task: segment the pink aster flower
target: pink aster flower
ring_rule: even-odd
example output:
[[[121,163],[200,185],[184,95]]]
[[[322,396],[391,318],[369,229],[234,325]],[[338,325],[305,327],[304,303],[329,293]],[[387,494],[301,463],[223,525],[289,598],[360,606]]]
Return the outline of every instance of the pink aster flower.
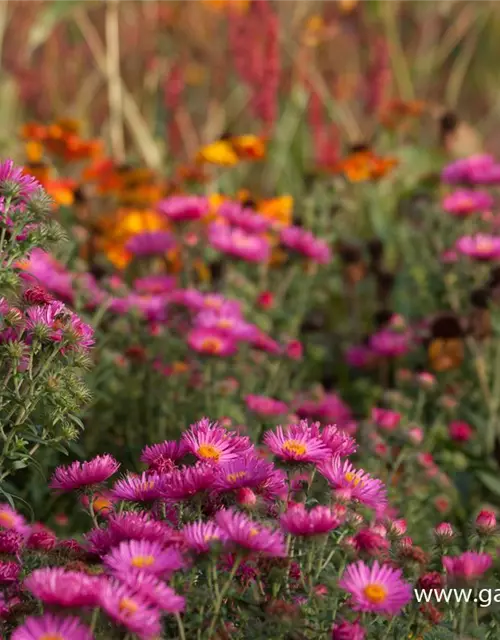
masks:
[[[493,207],[494,201],[490,193],[470,190],[460,189],[444,197],[442,204],[443,209],[447,212],[457,216],[466,216],[475,212],[489,211]]]
[[[398,412],[386,409],[374,407],[371,412],[371,419],[377,426],[386,431],[394,431],[398,426],[401,420],[401,414]]]
[[[81,463],[77,461],[67,466],[61,466],[56,469],[50,483],[51,488],[61,491],[66,492],[92,485],[103,483],[117,471],[120,465],[110,454],[97,456],[92,460]]]
[[[362,369],[368,366],[372,363],[374,356],[374,352],[366,345],[353,345],[346,350],[345,355],[345,359],[348,365],[354,368],[358,368]]]
[[[233,355],[237,349],[237,344],[232,336],[230,336],[220,330],[203,328],[195,328],[189,332],[187,339],[189,347],[195,351],[204,355],[217,356],[223,357]]]
[[[285,542],[282,533],[265,527],[258,523],[251,520],[244,514],[233,510],[223,510],[218,511],[215,517],[216,524],[219,526],[227,537],[227,543],[246,550],[261,553],[273,557],[284,557],[286,554]]]
[[[159,609],[147,600],[136,590],[123,584],[110,580],[104,582],[99,592],[100,605],[112,620],[138,636],[142,640],[152,640],[160,636],[161,629]]]
[[[487,510],[481,510],[477,516],[475,522],[476,530],[482,535],[487,535],[492,534],[496,530],[497,524],[496,516],[494,512]]]
[[[337,494],[348,499],[357,501],[371,508],[378,510],[383,509],[387,504],[387,491],[385,486],[380,480],[372,478],[368,473],[361,469],[357,470],[353,466],[348,460],[343,462],[338,456],[332,459],[321,463],[318,468],[320,472],[328,481]]]
[[[271,246],[268,239],[264,237],[248,233],[239,228],[215,222],[211,224],[209,228],[208,238],[211,246],[224,254],[251,262],[267,262],[270,256],[271,250]]]
[[[209,551],[213,543],[226,540],[227,536],[221,528],[214,522],[210,521],[206,522],[202,521],[198,521],[184,526],[181,533],[185,544],[187,548],[198,553],[205,553]]]
[[[185,445],[188,451],[195,455],[201,462],[222,463],[237,457],[238,453],[235,449],[235,441],[231,434],[217,423],[211,425],[207,420],[203,420],[191,426],[190,430],[186,432],[182,435],[182,441]]]
[[[175,548],[169,548],[165,549],[161,543],[144,540],[140,541],[136,540],[122,541],[117,547],[113,549],[104,557],[103,561],[117,577],[131,569],[140,569],[158,576],[168,575],[184,566],[184,562],[180,553]]]
[[[206,492],[213,486],[215,475],[215,465],[200,464],[193,467],[182,467],[174,471],[168,475],[168,482],[166,482],[163,489],[162,496],[166,501],[175,502],[188,499],[198,494]]]
[[[390,543],[386,538],[386,537],[379,532],[375,530],[375,527],[361,529],[355,534],[352,540],[354,548],[358,551],[362,551],[372,556],[381,554],[389,549]]]
[[[370,568],[363,561],[348,565],[339,583],[339,587],[351,594],[353,609],[359,611],[363,611],[392,616],[398,613],[412,599],[412,590],[410,585],[403,580],[401,571],[385,564],[379,565],[376,560]]]
[[[269,229],[272,223],[270,220],[257,213],[250,208],[244,206],[237,202],[226,201],[221,204],[218,210],[218,215],[223,218],[229,223],[234,226],[239,227],[245,231],[251,233],[262,233]]]
[[[188,450],[184,441],[167,441],[160,443],[151,445],[144,448],[142,452],[140,460],[148,465],[150,469],[162,473],[166,471],[171,471],[174,467],[176,462],[184,457]]]
[[[467,422],[463,421],[452,421],[448,427],[450,438],[456,442],[466,442],[470,440],[473,434],[473,429]]]
[[[174,590],[152,574],[139,570],[133,570],[120,575],[120,581],[139,595],[144,598],[144,600],[162,611],[173,614],[183,611],[185,606],[185,598],[176,594]]]
[[[365,640],[366,636],[366,630],[357,622],[350,622],[346,620],[340,620],[334,624],[332,631],[332,640]]]
[[[278,426],[275,431],[267,431],[264,437],[264,442],[277,457],[289,462],[316,463],[325,459],[330,456],[330,452],[319,435],[313,435],[306,421],[302,421],[298,424],[293,424],[286,427]]]
[[[475,581],[482,577],[490,568],[493,563],[492,557],[487,553],[480,553],[468,551],[458,556],[444,556],[442,559],[444,568],[449,576],[463,579],[467,581]]]
[[[103,556],[113,547],[117,545],[120,541],[109,529],[98,528],[94,528],[84,535],[85,541],[89,552],[98,556]]]
[[[20,514],[7,504],[0,504],[0,529],[4,529],[18,533],[24,537],[28,535],[30,530],[23,516]]]
[[[207,214],[210,208],[207,198],[199,196],[194,196],[180,195],[178,196],[172,196],[163,200],[158,203],[158,211],[163,214],[169,219],[173,221],[188,221],[199,220]]]
[[[62,568],[44,568],[33,571],[24,582],[24,588],[28,590],[37,598],[46,604],[63,607],[93,607],[97,605],[100,578],[91,576],[75,571],[67,571]]]
[[[30,283],[42,285],[46,289],[62,300],[71,302],[74,296],[73,285],[73,278],[63,265],[49,254],[41,249],[36,248],[31,251],[28,259],[23,263],[21,277]]]
[[[0,554],[17,555],[20,551],[24,543],[24,537],[20,534],[12,530],[6,531],[0,531]]]
[[[323,506],[317,506],[308,511],[303,504],[297,504],[290,508],[281,516],[280,521],[282,528],[289,533],[298,536],[313,536],[325,534],[336,528],[341,524],[341,520],[339,520],[329,507]]]
[[[469,157],[459,159],[451,163],[444,168],[441,174],[442,181],[448,184],[464,184],[468,183],[473,184],[477,182],[476,178],[480,178],[489,174],[495,165],[495,161],[492,155],[486,154],[476,154]]]
[[[253,412],[263,416],[275,416],[285,414],[287,413],[289,409],[287,404],[281,401],[262,395],[247,395],[245,398],[245,402],[248,409]]]
[[[143,512],[125,512],[118,514],[112,514],[108,520],[108,529],[113,537],[115,545],[124,540],[143,540],[151,542],[158,542],[166,545],[174,536],[174,530],[163,521],[154,520],[149,513]]]
[[[135,291],[140,294],[163,294],[172,292],[176,286],[176,277],[160,274],[141,277],[134,280],[133,285]]]
[[[30,617],[25,620],[23,624],[16,629],[11,636],[11,640],[93,640],[92,634],[88,628],[82,624],[79,618],[73,617],[67,617],[63,618],[50,614],[46,614],[40,617]]]
[[[258,491],[265,486],[266,482],[271,478],[275,470],[273,464],[250,453],[249,455],[241,456],[227,462],[223,463],[217,467],[213,487],[214,491],[221,492],[233,491],[243,487],[255,489]]]
[[[207,310],[202,312],[197,315],[194,321],[195,327],[208,330],[213,330],[227,336],[238,340],[247,341],[251,341],[256,337],[258,330],[255,326],[243,320],[240,315],[229,312]]]
[[[396,331],[390,328],[384,328],[370,336],[369,344],[371,351],[376,354],[383,357],[398,357],[407,353],[410,349],[411,345],[409,332]]]
[[[16,166],[13,161],[9,159],[0,163],[0,196],[7,196],[15,193],[17,198],[21,200],[27,200],[34,195],[37,190],[42,190],[42,186],[37,179],[30,175],[25,173],[22,167]]]
[[[10,561],[0,561],[0,584],[8,584],[18,582],[18,580],[21,569],[20,565],[16,562]]]
[[[145,257],[164,254],[176,245],[175,239],[171,233],[164,231],[145,231],[130,237],[124,248],[134,255],[140,257]]]
[[[481,233],[476,233],[478,234],[467,236],[463,236],[457,240],[455,247],[462,254],[477,260],[494,260],[500,258],[500,237]]]
[[[335,425],[326,425],[321,433],[321,438],[330,451],[332,455],[343,457],[356,453],[357,447],[355,440],[347,433]]]
[[[165,477],[155,473],[144,473],[140,476],[128,475],[116,482],[111,492],[112,498],[120,500],[125,500],[133,502],[149,502],[154,501],[162,497],[165,483]]]
[[[315,237],[311,232],[295,226],[291,226],[281,230],[280,238],[282,245],[302,255],[311,260],[320,264],[326,264],[330,262],[331,258],[331,252],[328,243]]]

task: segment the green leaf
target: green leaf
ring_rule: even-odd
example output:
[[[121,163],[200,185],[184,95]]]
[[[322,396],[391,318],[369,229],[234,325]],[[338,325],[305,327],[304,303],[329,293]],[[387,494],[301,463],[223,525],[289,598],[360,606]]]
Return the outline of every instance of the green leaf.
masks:
[[[500,477],[494,475],[488,472],[478,471],[477,474],[478,479],[493,493],[498,496],[500,496]]]
[[[44,10],[40,12],[28,36],[28,55],[31,55],[35,49],[42,45],[48,40],[59,23],[67,19],[73,11],[81,5],[85,4],[84,0],[57,0],[59,1],[49,3]]]

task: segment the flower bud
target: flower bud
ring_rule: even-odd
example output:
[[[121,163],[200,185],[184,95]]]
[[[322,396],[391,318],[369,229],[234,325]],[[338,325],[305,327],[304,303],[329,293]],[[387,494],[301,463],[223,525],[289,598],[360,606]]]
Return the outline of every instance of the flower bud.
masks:
[[[475,522],[476,528],[478,532],[483,535],[488,535],[495,531],[497,523],[495,514],[491,511],[486,510],[482,510],[478,515]]]

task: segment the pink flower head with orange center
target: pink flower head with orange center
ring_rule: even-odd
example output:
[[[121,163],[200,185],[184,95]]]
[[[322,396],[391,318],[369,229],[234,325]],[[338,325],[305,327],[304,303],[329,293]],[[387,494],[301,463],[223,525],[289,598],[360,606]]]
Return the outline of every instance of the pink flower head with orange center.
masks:
[[[318,469],[322,475],[326,478],[335,492],[340,492],[342,496],[358,502],[378,511],[384,508],[387,504],[387,491],[385,486],[380,480],[372,478],[368,473],[361,469],[355,469],[351,463],[347,460],[343,462],[337,457],[319,464]]]
[[[410,585],[403,580],[402,571],[394,568],[387,564],[380,565],[376,560],[371,567],[367,565],[362,561],[348,565],[339,583],[339,587],[351,594],[351,605],[354,610],[392,616],[398,613],[408,604],[412,597],[412,590]]]
[[[165,483],[162,496],[166,500],[170,502],[176,502],[189,499],[198,494],[204,493],[210,490],[213,485],[215,477],[215,465],[211,464],[200,464],[193,467],[182,467],[174,471],[168,475],[168,482]]]
[[[233,460],[223,463],[217,468],[213,489],[218,492],[223,492],[234,491],[240,488],[245,487],[255,489],[259,491],[272,476],[275,470],[273,464],[250,453],[249,455],[237,457]]]
[[[235,440],[234,434],[226,430],[217,423],[211,424],[206,418],[191,426],[189,430],[183,434],[181,441],[184,443],[188,451],[195,455],[200,461],[210,463],[219,464],[236,458],[240,453],[235,445],[240,441]]]
[[[53,606],[73,608],[80,607],[96,607],[98,600],[98,593],[100,586],[100,578],[75,571],[67,571],[62,568],[43,568],[33,571],[24,582],[24,587],[45,604]]]
[[[238,227],[232,227],[228,225],[219,223],[212,223],[209,228],[208,238],[212,247],[225,254],[233,257],[256,263],[267,262],[271,253],[271,246],[267,238],[257,235],[248,233]]]
[[[245,398],[245,402],[248,409],[253,412],[264,416],[273,416],[286,414],[289,410],[287,404],[281,401],[262,395],[247,395]]]
[[[255,326],[243,320],[239,314],[235,314],[230,311],[226,312],[222,311],[217,312],[208,310],[200,312],[194,320],[195,327],[207,330],[212,330],[236,340],[249,341],[253,340],[257,334],[258,330]]]
[[[0,530],[4,529],[18,533],[24,537],[28,535],[30,531],[29,527],[26,523],[24,517],[7,504],[0,504]]]
[[[233,355],[237,349],[237,344],[233,337],[217,329],[197,328],[193,328],[189,333],[187,337],[187,342],[190,348],[203,355],[223,357]]]
[[[112,549],[103,559],[104,564],[119,578],[121,574],[131,570],[141,570],[159,576],[168,576],[173,572],[185,566],[182,556],[176,548],[165,548],[162,543],[143,540],[122,541],[118,546]]]
[[[476,233],[478,234],[467,236],[463,236],[456,241],[456,250],[462,254],[477,260],[482,260],[486,261],[498,259],[500,256],[500,237],[482,233]]]
[[[186,444],[182,440],[179,442],[174,440],[168,441],[147,446],[142,451],[140,460],[148,465],[150,469],[160,472],[169,471],[173,469],[176,462],[183,458],[187,452]]]
[[[283,246],[290,249],[319,264],[328,264],[331,259],[331,250],[326,242],[315,237],[311,232],[295,226],[290,226],[281,231],[280,239]]]
[[[223,530],[213,521],[206,522],[202,521],[198,521],[184,526],[181,533],[185,544],[187,548],[198,553],[204,553],[208,552],[214,543],[226,541],[227,537]]]
[[[493,198],[488,192],[460,189],[444,197],[442,204],[443,209],[447,212],[457,216],[466,216],[472,213],[478,212],[489,211],[492,209],[494,202]]]
[[[458,556],[444,556],[442,560],[444,568],[449,576],[466,580],[467,581],[475,581],[482,577],[490,568],[493,563],[492,557],[487,553],[482,553],[467,551]]]
[[[120,465],[110,454],[98,456],[91,460],[83,463],[78,461],[66,466],[61,466],[57,468],[51,480],[50,484],[51,488],[65,492],[99,484],[105,481],[117,471]]]
[[[290,508],[281,516],[280,521],[282,528],[293,535],[306,537],[326,534],[339,526],[341,522],[328,506],[317,506],[308,511],[303,504],[297,504]]]
[[[160,617],[160,612],[157,606],[153,605],[137,590],[119,582],[110,580],[104,582],[99,593],[100,606],[112,620],[138,636],[142,640],[153,640],[159,637],[161,632]]]
[[[184,610],[185,604],[185,598],[176,594],[174,590],[154,575],[141,570],[132,570],[120,574],[120,581],[139,595],[148,603],[164,612],[172,614],[178,613]]]
[[[30,617],[25,620],[23,624],[16,629],[11,636],[11,640],[93,640],[93,636],[89,628],[81,624],[80,618],[72,617],[61,617],[52,615],[47,613],[40,617]]]
[[[224,510],[217,512],[215,519],[216,523],[222,530],[227,537],[227,545],[253,552],[261,553],[273,557],[283,557],[287,554],[283,535],[280,531],[275,531],[249,519],[246,515],[235,510]]]
[[[154,501],[162,497],[165,483],[165,478],[168,476],[163,476],[156,473],[144,473],[139,476],[129,474],[116,482],[111,492],[113,498],[119,500],[125,500],[133,502],[149,502]]]
[[[313,435],[306,421],[302,420],[299,424],[293,424],[284,428],[281,426],[277,427],[275,431],[267,431],[264,437],[264,441],[272,453],[283,460],[290,462],[311,463],[317,463],[327,458],[331,455],[329,450],[319,435]]]

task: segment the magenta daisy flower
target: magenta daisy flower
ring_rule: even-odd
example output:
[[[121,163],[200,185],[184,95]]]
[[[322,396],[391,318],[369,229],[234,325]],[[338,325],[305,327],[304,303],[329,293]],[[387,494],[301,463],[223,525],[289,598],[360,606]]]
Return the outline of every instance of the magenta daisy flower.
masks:
[[[264,442],[276,456],[288,462],[315,463],[322,461],[331,455],[330,451],[318,435],[313,435],[306,421],[302,421],[298,424],[293,424],[286,427],[278,426],[275,431],[267,431],[264,437]]]
[[[332,630],[332,640],[365,640],[366,636],[366,630],[357,622],[350,622],[346,620],[341,620],[335,623]]]
[[[216,492],[223,492],[232,491],[244,487],[252,488],[256,489],[265,485],[266,481],[270,479],[275,470],[273,464],[265,460],[254,455],[250,454],[224,463],[217,467],[213,488]]]
[[[476,154],[466,158],[462,158],[451,163],[444,168],[441,174],[441,180],[446,183],[451,184],[457,184],[476,183],[476,176],[488,175],[495,166],[495,161],[492,155],[486,154]]]
[[[203,311],[196,316],[194,323],[196,327],[211,330],[218,331],[237,340],[248,341],[254,340],[258,332],[257,327],[244,321],[240,316],[230,312],[228,313],[212,311]]]
[[[176,242],[172,234],[165,231],[145,231],[132,236],[125,245],[126,250],[138,257],[145,257],[164,254],[175,246]]]
[[[187,337],[188,346],[195,351],[204,355],[216,356],[223,357],[233,355],[237,349],[237,344],[234,338],[219,330],[203,328],[194,328],[189,333]]]
[[[116,482],[111,492],[112,498],[117,499],[126,500],[132,502],[149,502],[154,501],[162,497],[165,485],[166,475],[160,475],[157,473],[142,473],[142,476],[128,475]]]
[[[480,578],[489,570],[493,563],[492,557],[487,553],[482,553],[467,551],[458,556],[444,556],[442,560],[447,574],[455,578],[460,578],[469,581],[475,581]]]
[[[460,189],[450,194],[443,199],[442,206],[445,211],[457,216],[466,216],[472,213],[477,212],[488,211],[492,209],[494,202],[493,198],[488,192]]]
[[[310,231],[306,231],[299,227],[291,226],[281,230],[280,238],[282,245],[302,255],[311,260],[320,264],[326,264],[330,262],[331,258],[331,250],[326,242],[315,237]]]
[[[50,483],[51,488],[61,491],[66,492],[85,487],[102,483],[111,477],[118,469],[120,465],[111,455],[106,454],[98,456],[91,460],[83,463],[77,461],[67,466],[61,466],[56,469]]]
[[[215,222],[210,225],[208,236],[209,242],[213,248],[227,255],[245,260],[251,262],[267,262],[270,256],[271,250],[271,245],[267,238],[257,235],[245,232],[242,228],[236,227],[232,227],[226,224]]]
[[[367,506],[376,510],[383,509],[387,504],[387,491],[385,486],[380,480],[372,478],[368,473],[361,469],[357,470],[353,466],[348,460],[342,462],[338,456],[332,459],[324,462],[317,467],[320,472],[328,481],[337,494],[346,499],[357,501]]]
[[[412,590],[410,585],[403,580],[402,571],[385,564],[379,565],[376,560],[370,568],[362,561],[348,565],[339,583],[339,587],[351,594],[353,610],[383,614],[391,616],[400,612],[402,608],[406,606],[412,597]]]
[[[142,540],[166,544],[173,539],[175,533],[173,529],[163,521],[154,520],[149,513],[143,512],[135,513],[129,512],[118,514],[112,514],[108,521],[108,529],[115,541],[115,544],[125,540]]]
[[[173,614],[183,611],[185,606],[185,598],[176,594],[174,590],[152,574],[139,570],[129,571],[120,575],[120,581],[142,597],[147,602],[156,607],[162,611]]]
[[[469,236],[463,236],[456,241],[456,250],[462,254],[477,260],[494,260],[500,258],[500,237],[481,233]]]
[[[11,640],[93,640],[92,634],[88,628],[82,624],[78,618],[74,617],[69,617],[63,618],[50,614],[46,614],[40,617],[30,617],[12,633]]]
[[[219,541],[225,541],[227,537],[223,530],[214,522],[210,521],[209,522],[199,521],[186,525],[181,531],[185,545],[190,549],[198,553],[204,553],[209,551],[212,543]]]
[[[142,452],[140,460],[149,465],[150,469],[163,473],[166,471],[171,471],[175,465],[174,463],[184,457],[188,450],[184,441],[167,441],[160,443],[151,445],[144,448]]]
[[[6,584],[17,583],[21,569],[21,566],[17,562],[9,561],[0,561],[0,584]]]
[[[215,519],[216,523],[227,537],[227,544],[246,550],[264,554],[273,557],[282,557],[286,556],[286,549],[283,535],[280,531],[276,531],[265,527],[259,523],[250,520],[245,514],[232,510],[224,510],[217,512]]]
[[[197,457],[200,461],[220,464],[236,458],[238,454],[235,450],[232,434],[216,423],[210,424],[207,420],[203,420],[191,426],[189,430],[182,435],[182,440],[189,451]]]
[[[289,410],[287,404],[281,401],[262,395],[247,395],[245,398],[246,405],[249,410],[262,416],[274,416],[286,414]]]
[[[0,554],[17,555],[20,551],[23,546],[24,542],[24,537],[20,534],[14,531],[0,531]]]
[[[215,476],[214,465],[197,465],[193,467],[182,467],[172,472],[168,477],[168,482],[165,483],[162,493],[162,497],[167,500],[173,502],[189,499],[197,494],[205,492],[213,487]]]
[[[236,202],[226,201],[221,204],[218,210],[218,215],[226,220],[230,224],[240,228],[249,233],[262,233],[269,229],[272,223],[270,220],[259,214],[247,207],[243,207],[240,203]]]
[[[100,605],[110,618],[131,632],[136,634],[141,640],[152,640],[160,636],[161,630],[159,609],[146,600],[140,593],[123,584],[110,580],[104,582],[99,592]]]
[[[118,547],[111,550],[103,559],[104,564],[110,568],[114,574],[118,576],[132,569],[140,569],[152,574],[160,576],[167,575],[185,566],[185,564],[179,551],[173,548],[169,548],[165,549],[162,543],[146,541],[131,540],[121,542]]]
[[[281,516],[280,521],[282,528],[289,533],[298,536],[312,536],[325,534],[338,527],[342,522],[329,507],[323,506],[317,506],[308,511],[303,504],[297,504],[290,508]]]
[[[197,220],[203,217],[208,213],[210,206],[207,198],[199,196],[192,196],[180,195],[178,196],[172,196],[163,200],[158,203],[158,211],[163,214],[172,221],[188,221]]]
[[[335,425],[328,425],[321,431],[321,438],[330,451],[335,456],[344,457],[355,453],[357,449],[357,445],[355,441],[351,436],[341,429],[340,429]]]
[[[24,172],[23,168],[15,165],[10,159],[0,163],[0,196],[11,197],[15,196],[16,199],[26,200],[33,196],[38,190],[42,191],[41,185],[36,178]]]
[[[63,607],[93,607],[97,605],[100,578],[91,576],[75,571],[67,571],[62,568],[44,568],[33,571],[24,582],[24,588],[28,590],[37,598],[46,604]]]
[[[99,556],[105,555],[111,548],[115,546],[121,541],[108,529],[98,528],[94,528],[87,533],[84,537],[86,542],[86,545],[90,553]]]
[[[0,504],[0,529],[4,529],[18,533],[24,537],[28,535],[30,531],[29,527],[26,523],[24,517],[7,504]]]

